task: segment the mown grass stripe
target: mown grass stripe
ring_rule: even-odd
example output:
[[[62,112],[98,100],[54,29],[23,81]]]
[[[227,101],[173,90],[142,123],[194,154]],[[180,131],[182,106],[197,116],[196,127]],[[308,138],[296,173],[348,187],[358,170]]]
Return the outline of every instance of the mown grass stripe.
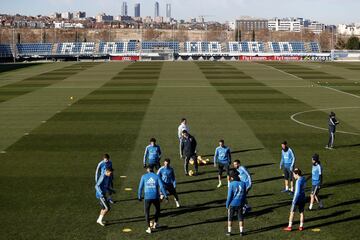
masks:
[[[87,69],[95,66],[100,63],[78,63],[76,64],[59,69],[26,78],[22,80],[12,84],[10,84],[0,87],[0,102],[4,102],[16,97],[26,94],[51,85],[61,81],[69,77]]]

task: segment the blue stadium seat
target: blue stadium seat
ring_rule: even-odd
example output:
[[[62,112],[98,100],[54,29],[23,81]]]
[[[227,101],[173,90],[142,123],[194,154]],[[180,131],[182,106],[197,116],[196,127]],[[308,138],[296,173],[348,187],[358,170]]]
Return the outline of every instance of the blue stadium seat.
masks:
[[[168,49],[178,53],[180,50],[180,46],[179,42],[175,41],[166,41],[162,42],[154,41],[144,41],[146,42],[142,42],[142,50],[145,51],[151,51],[157,49]]]
[[[250,51],[250,50],[248,42],[241,42],[240,44],[241,48],[241,52],[249,53]]]
[[[319,53],[320,51],[320,47],[318,43],[316,42],[311,42],[309,43],[310,49],[310,51],[313,53]]]
[[[57,54],[64,55],[90,55],[94,54],[95,50],[95,43],[93,42],[83,42],[85,43],[78,42],[72,43],[74,42],[71,42],[67,43],[59,43],[58,46],[57,50]]]
[[[28,55],[26,56],[33,55],[51,55],[53,44],[51,43],[27,43],[23,44],[16,44],[17,50],[19,55]]]
[[[188,53],[217,53],[222,52],[222,47],[220,43],[218,42],[213,41],[211,42],[185,42],[185,51]]]
[[[0,44],[0,58],[4,58],[13,57],[13,52],[12,54],[11,46],[8,44]]]
[[[291,42],[289,43],[291,47],[291,52],[296,53],[306,52],[305,47],[305,46],[304,42]]]

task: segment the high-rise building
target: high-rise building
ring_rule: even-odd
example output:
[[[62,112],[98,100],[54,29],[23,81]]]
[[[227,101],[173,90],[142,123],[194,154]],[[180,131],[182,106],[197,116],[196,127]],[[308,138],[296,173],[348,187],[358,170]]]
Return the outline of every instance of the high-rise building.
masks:
[[[128,16],[128,7],[127,2],[123,2],[122,7],[121,15],[124,16]]]
[[[296,18],[286,18],[282,19],[276,18],[268,21],[268,29],[271,31],[275,31],[294,32],[300,32],[301,30],[301,20]]]
[[[74,12],[73,15],[74,18],[77,19],[85,19],[86,17],[86,12],[78,11],[79,12]]]
[[[171,18],[171,4],[167,3],[169,4],[166,4],[166,18]]]
[[[159,2],[155,2],[155,10],[154,17],[159,17],[160,15],[160,6]]]
[[[140,3],[136,3],[135,5],[135,9],[134,16],[136,17],[140,17],[141,15],[141,7]]]
[[[62,18],[65,19],[72,19],[73,18],[73,14],[69,12],[63,12],[61,15]]]
[[[235,21],[235,28],[238,30],[246,32],[252,31],[256,31],[266,29],[268,28],[268,20],[264,19],[260,19],[248,17],[244,17]]]

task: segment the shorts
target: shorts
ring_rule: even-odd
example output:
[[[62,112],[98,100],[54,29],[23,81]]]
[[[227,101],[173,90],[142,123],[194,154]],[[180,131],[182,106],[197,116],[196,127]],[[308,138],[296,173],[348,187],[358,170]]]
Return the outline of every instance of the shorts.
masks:
[[[283,171],[284,175],[284,179],[287,180],[292,181],[293,179],[293,175],[292,171],[288,168],[284,168]]]
[[[317,196],[319,193],[321,187],[319,186],[321,185],[312,185],[312,189],[311,194]]]
[[[111,208],[109,203],[107,199],[105,198],[107,197],[103,197],[99,199],[101,208],[103,210],[107,210],[108,212]]]
[[[305,199],[301,199],[303,200],[298,200],[296,203],[291,206],[291,210],[289,211],[294,212],[297,210],[300,212],[298,213],[303,213],[305,208]]]
[[[237,216],[238,221],[242,221],[244,220],[243,211],[243,206],[230,206],[228,210],[228,221],[233,221],[234,217],[234,216],[238,215]]]
[[[229,170],[230,172],[230,168],[229,164],[225,164],[219,163],[218,166],[218,175],[222,175],[223,172],[226,171],[227,175],[228,177],[230,173]],[[225,167],[225,170],[224,169]]]
[[[165,191],[169,193],[168,195],[172,195],[176,194],[176,190],[172,184],[166,185],[165,183],[164,186]]]
[[[153,169],[155,168],[156,170],[160,169],[160,163],[158,162],[156,163],[149,163],[148,166],[149,167]]]

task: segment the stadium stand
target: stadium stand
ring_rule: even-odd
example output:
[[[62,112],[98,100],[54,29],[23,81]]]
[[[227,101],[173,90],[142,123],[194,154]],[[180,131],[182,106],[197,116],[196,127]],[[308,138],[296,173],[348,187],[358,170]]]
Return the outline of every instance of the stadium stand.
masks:
[[[318,43],[316,42],[311,42],[309,43],[310,51],[313,53],[319,53],[320,51],[320,47]]]
[[[74,43],[68,42],[70,43],[59,43],[57,48],[57,52],[56,53],[60,55],[76,55],[80,54],[83,55],[91,55],[95,53],[95,43],[93,42],[83,42],[85,43],[78,42]]]
[[[233,52],[239,53],[243,52],[244,53],[257,53],[264,52],[264,44],[261,42],[229,42],[227,46],[227,48],[230,53],[235,53]]]
[[[296,53],[306,52],[305,47],[305,46],[304,42],[291,42],[289,43],[291,47],[291,52]]]
[[[0,44],[0,57],[4,58],[13,57],[13,52],[12,54],[11,46],[8,44]]]
[[[173,41],[158,42],[154,41],[145,41],[141,44],[143,52],[144,51],[151,51],[160,49],[165,50],[167,49],[177,53],[180,51],[180,46],[179,42]]]
[[[270,51],[270,52],[279,53],[319,53],[320,51],[320,47],[318,43],[316,42],[304,43],[306,42],[268,42],[268,47]]]
[[[23,58],[27,60],[32,57],[36,58],[67,59],[82,58],[87,59],[92,58],[107,59],[114,56],[127,57],[133,56],[143,60],[160,59],[173,59],[179,56],[184,57],[185,60],[203,60],[201,59],[211,60],[212,56],[216,60],[221,60],[223,56],[225,61],[238,56],[252,56],[256,57],[267,56],[272,53],[275,56],[303,56],[324,57],[325,53],[321,53],[321,49],[318,42],[300,42],[296,41],[290,42],[269,42],[247,41],[237,42],[233,41],[225,43],[221,43],[216,41],[190,41],[182,43],[175,41],[146,41],[140,42],[136,40],[129,41],[107,42],[94,43],[96,42],[77,42],[55,43],[31,43],[17,44],[14,46],[10,44],[0,44],[0,56],[3,61],[7,61],[15,54],[17,58]]]
[[[16,45],[19,55],[50,55],[51,53],[53,44],[51,43],[28,43],[24,44],[18,44]]]
[[[190,53],[218,53],[222,52],[222,47],[220,43],[218,42],[185,42],[184,44],[185,52]]]
[[[131,53],[136,53],[138,50],[138,46],[137,41],[133,40],[128,41],[130,42],[101,42],[99,46],[99,53],[102,54],[112,54]]]

